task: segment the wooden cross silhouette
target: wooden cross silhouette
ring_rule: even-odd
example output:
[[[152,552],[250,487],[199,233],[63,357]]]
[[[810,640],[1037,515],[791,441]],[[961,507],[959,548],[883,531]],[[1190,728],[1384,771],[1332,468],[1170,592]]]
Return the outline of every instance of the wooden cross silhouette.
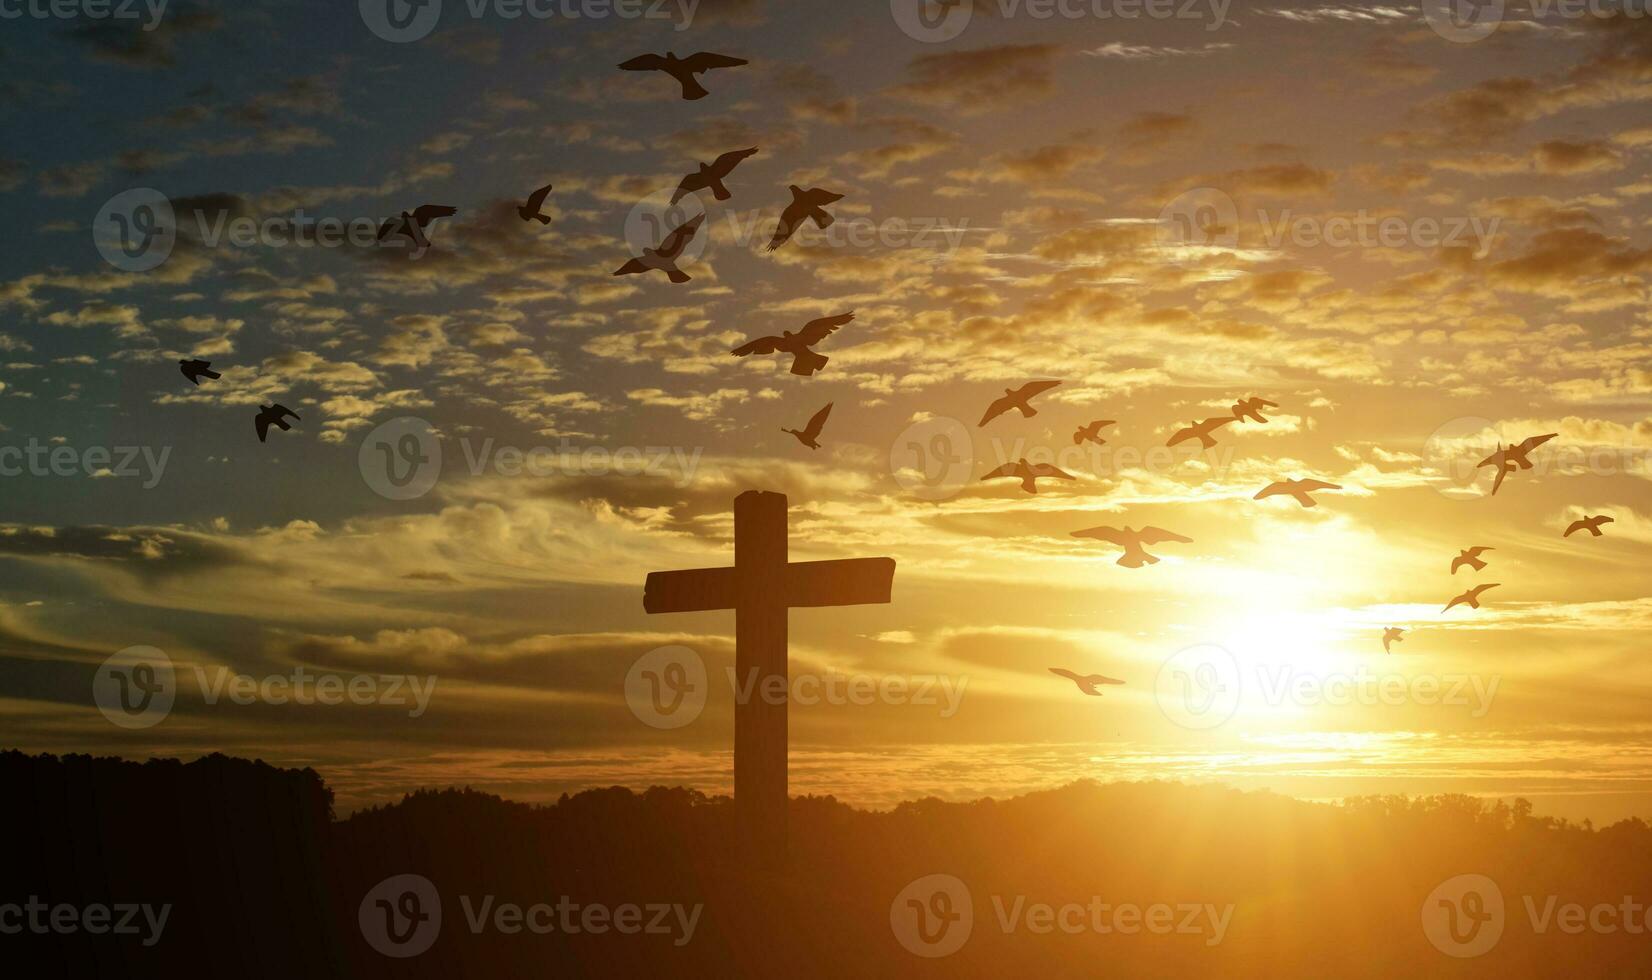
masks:
[[[731,567],[649,573],[645,584],[644,607],[648,614],[734,609],[736,616],[736,669],[742,689],[755,695],[735,705],[734,801],[745,844],[764,867],[779,867],[786,853],[788,716],[786,699],[760,696],[770,677],[780,677],[781,689],[789,692],[788,613],[790,607],[820,607],[890,602],[895,562],[891,557],[792,563],[788,561],[787,497],[780,493],[747,491],[735,499],[735,564]]]

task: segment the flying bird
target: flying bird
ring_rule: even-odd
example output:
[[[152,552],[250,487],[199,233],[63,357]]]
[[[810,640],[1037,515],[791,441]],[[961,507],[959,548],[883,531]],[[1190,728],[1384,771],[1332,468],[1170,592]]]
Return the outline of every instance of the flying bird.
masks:
[[[803,430],[783,428],[782,431],[792,435],[805,446],[816,450],[820,448],[818,438],[833,407],[833,403],[828,403],[825,407],[819,410],[809,421]]]
[[[1483,570],[1488,564],[1479,557],[1482,553],[1495,549],[1485,546],[1475,546],[1461,551],[1451,563],[1451,574],[1455,575],[1462,566],[1467,565],[1475,571]]]
[[[702,213],[674,229],[657,248],[645,248],[643,256],[633,258],[612,274],[616,276],[646,273],[652,269],[666,272],[670,281],[676,284],[688,283],[692,278],[678,267],[677,261],[706,219],[706,215]]]
[[[1214,448],[1216,442],[1211,433],[1222,426],[1238,421],[1234,416],[1214,417],[1197,422],[1176,432],[1168,441],[1166,445],[1172,447],[1190,439],[1197,438],[1204,449]]]
[[[198,359],[185,359],[179,361],[180,369],[183,375],[194,384],[198,386],[202,377],[214,380],[221,378],[221,374],[210,370],[210,361]]]
[[[671,203],[675,204],[689,194],[708,189],[712,191],[714,198],[719,201],[729,200],[732,195],[723,182],[733,171],[740,162],[759,152],[758,147],[722,153],[712,164],[699,163],[697,171],[684,177],[673,194]]]
[[[1069,480],[1075,480],[1075,477],[1050,464],[1031,464],[1023,457],[1015,463],[1008,463],[982,476],[982,481],[1010,477],[1019,478],[1023,490],[1032,494],[1037,494],[1036,479],[1042,477]]]
[[[828,363],[829,357],[814,352],[811,348],[844,325],[855,319],[855,313],[849,313],[817,319],[809,322],[795,334],[785,330],[780,337],[766,336],[752,340],[732,351],[733,356],[744,357],[754,354],[787,353],[794,355],[790,372],[795,375],[810,376]]]
[[[680,60],[672,51],[663,56],[651,53],[635,57],[620,64],[619,68],[629,71],[661,71],[670,75],[681,84],[683,100],[696,100],[706,97],[709,93],[694,76],[712,69],[737,67],[749,64],[747,60],[714,53],[700,52]]]
[[[1310,496],[1311,492],[1323,490],[1342,490],[1341,486],[1313,479],[1301,479],[1299,480],[1276,481],[1257,493],[1253,498],[1258,500],[1277,495],[1283,494],[1292,496],[1305,508],[1315,507],[1317,502]]]
[[[789,185],[793,200],[783,211],[775,233],[768,247],[768,251],[774,251],[789,240],[805,220],[813,220],[818,228],[824,229],[832,225],[835,219],[823,207],[842,199],[844,195],[817,188],[804,190],[795,185]]]
[[[1016,389],[1004,389],[1004,396],[995,400],[989,405],[977,427],[983,427],[991,420],[1013,409],[1018,409],[1026,419],[1037,415],[1037,410],[1030,405],[1031,398],[1060,385],[1061,381],[1046,381],[1030,382]]]
[[[1051,667],[1050,672],[1056,675],[1073,681],[1084,694],[1096,697],[1103,696],[1097,686],[1104,685],[1123,685],[1124,681],[1100,675],[1081,675],[1064,668],[1057,668]]]
[[[289,416],[296,421],[301,421],[300,417],[289,409],[279,404],[267,406],[260,406],[260,410],[255,419],[255,423],[260,442],[265,442],[268,430],[272,424],[284,431],[290,430],[291,425],[285,421],[285,416]]]
[[[553,185],[548,184],[531,193],[523,206],[518,208],[517,212],[523,221],[537,220],[542,224],[549,224],[552,220],[550,216],[542,213],[542,205],[553,189]]]
[[[1498,586],[1501,583],[1490,583],[1477,586],[1451,599],[1441,612],[1445,612],[1458,605],[1465,603],[1471,607],[1476,609],[1480,608],[1479,597],[1485,591]]]
[[[1086,441],[1092,442],[1097,445],[1105,445],[1107,441],[1100,437],[1100,430],[1104,427],[1116,424],[1114,420],[1099,420],[1091,422],[1084,426],[1079,427],[1073,434],[1073,441],[1074,445],[1080,445]]]
[[[1256,396],[1236,402],[1231,408],[1232,413],[1235,419],[1249,419],[1261,423],[1265,423],[1269,420],[1261,414],[1260,409],[1264,407],[1273,408],[1280,407],[1275,403]]]
[[[1403,642],[1402,634],[1406,632],[1405,628],[1393,627],[1389,627],[1385,629],[1382,639],[1385,653],[1391,653],[1390,645],[1394,642]]]
[[[1600,529],[1601,525],[1614,522],[1614,518],[1604,515],[1597,515],[1584,518],[1573,522],[1564,533],[1563,537],[1568,537],[1574,532],[1585,529],[1591,532],[1592,537],[1599,537],[1603,536]]]
[[[1559,433],[1550,433],[1526,438],[1522,442],[1505,447],[1499,442],[1496,452],[1476,465],[1476,469],[1491,466],[1497,467],[1492,494],[1495,495],[1505,477],[1517,469],[1526,470],[1532,469],[1534,465],[1527,457],[1531,450],[1556,437]]]
[[[1143,546],[1170,542],[1191,543],[1193,539],[1152,526],[1144,527],[1138,531],[1127,527],[1120,529],[1103,526],[1071,532],[1072,537],[1097,539],[1118,545],[1125,550],[1116,563],[1122,567],[1135,568],[1157,563],[1160,559],[1146,552]]]
[[[399,234],[411,241],[416,249],[428,248],[430,244],[424,229],[439,218],[455,216],[458,212],[456,207],[426,204],[422,205],[411,212],[403,211],[399,217],[389,219],[382,223],[377,234],[377,241],[383,241],[389,236]]]

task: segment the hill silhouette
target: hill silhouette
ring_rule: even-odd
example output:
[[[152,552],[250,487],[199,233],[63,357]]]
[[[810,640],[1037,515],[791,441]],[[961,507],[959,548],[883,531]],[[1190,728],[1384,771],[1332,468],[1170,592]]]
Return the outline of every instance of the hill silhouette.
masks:
[[[1594,926],[1563,932],[1564,907],[1652,899],[1652,827],[1637,819],[1602,828],[1534,816],[1524,800],[1508,806],[1463,796],[1361,798],[1333,806],[1208,785],[1085,782],[1004,800],[907,802],[886,813],[859,810],[827,797],[791,800],[792,862],[771,870],[744,867],[730,800],[680,788],[589,790],[540,807],[460,788],[421,792],[336,820],[330,791],[317,774],[215,755],[188,763],[0,753],[0,796],[9,845],[0,861],[0,904],[171,904],[160,940],[146,946],[142,935],[0,934],[10,965],[33,964],[35,976],[289,977],[744,976],[1166,976],[1389,975],[1468,976],[1647,975],[1652,936]],[[1469,873],[1495,880],[1506,905],[1501,936],[1485,954],[1460,960],[1440,952],[1423,932],[1424,901],[1445,881]],[[949,874],[969,890],[959,903],[913,900],[935,915],[973,912],[967,938],[953,954],[925,959],[902,944],[936,952],[898,922],[913,880]],[[440,908],[440,924],[394,915],[435,911],[380,883],[410,874],[429,882]],[[385,955],[368,934],[380,927],[430,939],[418,956]]]

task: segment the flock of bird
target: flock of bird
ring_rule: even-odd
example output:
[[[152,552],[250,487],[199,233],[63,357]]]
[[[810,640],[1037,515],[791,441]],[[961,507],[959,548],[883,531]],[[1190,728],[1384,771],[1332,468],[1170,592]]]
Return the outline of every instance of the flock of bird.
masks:
[[[810,378],[830,360],[812,349],[856,317],[853,311],[810,321],[797,331],[752,339],[730,352],[739,358],[761,353],[790,355],[790,373]],[[661,71],[679,82],[683,100],[700,100],[710,94],[695,77],[708,71],[748,65],[744,59],[702,51],[683,59],[670,52],[637,56],[618,65],[624,71]],[[707,219],[704,211],[666,233],[657,246],[646,247],[612,274],[621,276],[660,271],[675,285],[692,281],[678,262]],[[1104,541],[1123,550],[1116,564],[1136,569],[1160,562],[1145,547],[1168,543],[1193,543],[1191,538],[1153,526],[1139,528],[1100,526],[1071,532],[1073,537]],[[767,249],[779,249],[808,221],[825,230],[835,219],[824,209],[844,197],[828,190],[788,185],[792,200],[783,210]],[[756,147],[725,152],[682,178],[670,197],[672,206],[704,190],[720,203],[733,197],[726,183],[741,162],[760,152]],[[1227,425],[1245,422],[1268,423],[1261,410],[1279,408],[1279,404],[1255,396],[1235,401],[1229,413],[1192,422],[1169,436],[1168,448],[1196,440],[1205,451],[1217,446],[1216,433]],[[432,247],[426,230],[435,221],[459,214],[456,207],[426,204],[381,223],[376,240],[385,242],[399,235],[418,250]],[[1509,474],[1534,468],[1528,453],[1557,435],[1551,432],[1503,446],[1475,468],[1494,467],[1493,497]],[[1038,414],[1031,399],[1063,383],[1044,379],[1008,389],[987,407],[978,428],[1013,410],[1030,419]],[[983,474],[982,481],[1015,478],[1026,493],[1037,494],[1039,479],[1075,480],[1074,476],[1051,464],[1031,463],[1024,457]],[[1307,509],[1316,506],[1313,492],[1343,489],[1335,484],[1313,479],[1276,480],[1258,492],[1253,499],[1287,495]],[[261,407],[253,420],[260,443],[266,441],[270,426],[290,431],[288,420],[302,421],[290,408],[276,404]],[[523,222],[551,223],[543,208],[555,185],[548,184],[531,192],[516,212]],[[801,429],[781,428],[814,451],[834,405],[828,402]],[[1049,671],[1073,682],[1085,695],[1102,696],[1099,687],[1126,683],[1103,675],[1081,675],[1062,667]],[[1071,437],[1074,444],[1107,445],[1101,431],[1116,420],[1093,420],[1078,426]],[[181,371],[192,384],[221,378],[208,361],[194,358],[179,361]],[[1478,572],[1487,566],[1480,556],[1492,547],[1476,546],[1462,551],[1451,564],[1451,574],[1466,566]],[[1442,613],[1462,604],[1478,610],[1481,595],[1501,583],[1482,583],[1449,600]],[[1610,516],[1594,515],[1571,523],[1563,537],[1585,529],[1597,538]],[[1387,627],[1381,637],[1385,653],[1408,632],[1404,627]]]

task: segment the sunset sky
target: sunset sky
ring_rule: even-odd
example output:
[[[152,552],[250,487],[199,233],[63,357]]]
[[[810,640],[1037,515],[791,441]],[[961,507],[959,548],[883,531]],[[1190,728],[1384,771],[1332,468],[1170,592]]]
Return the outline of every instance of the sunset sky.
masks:
[[[21,467],[0,480],[0,748],[188,758],[215,751],[319,769],[348,811],[422,786],[465,784],[525,801],[597,784],[731,786],[733,613],[645,616],[641,588],[649,571],[731,563],[733,497],[754,488],[790,496],[792,559],[896,558],[893,603],[791,613],[791,671],[799,677],[941,678],[958,703],[793,704],[791,787],[864,805],[1017,793],[1083,778],[1212,780],[1309,798],[1451,792],[1533,799],[1540,812],[1600,820],[1652,813],[1652,167],[1652,19],[1510,5],[1497,31],[1476,41],[1426,18],[1422,5],[1175,2],[1180,18],[1106,16],[1131,3],[964,3],[952,38],[914,38],[901,1],[700,0],[690,17],[508,18],[452,0],[426,38],[398,43],[376,37],[354,1],[170,3],[158,23],[14,18],[1,21],[0,447],[146,448],[159,478],[109,474],[124,453],[63,475]],[[690,283],[612,275],[660,224],[657,204],[696,163],[749,146],[724,203],[710,200]],[[431,251],[203,241],[196,217],[377,222],[427,202],[460,209],[430,227]],[[429,706],[205,703],[197,677],[290,675],[436,677]],[[163,650],[177,669],[176,706],[159,725],[127,731],[108,722],[91,695],[99,663],[138,644]],[[626,674],[639,657],[668,644],[693,649],[711,678],[705,714],[675,730],[643,724],[625,701]],[[180,216],[176,247],[153,271],[116,269],[99,252],[105,202],[139,187],[165,194]],[[422,418],[441,438],[441,477],[424,496],[391,500],[371,484],[376,426]],[[1208,728],[1176,721],[1177,671],[1214,646],[1243,682],[1232,718]],[[813,378],[789,375],[785,356],[730,357],[745,340],[851,310],[856,318],[817,347],[831,362]],[[668,76],[615,69],[630,56],[663,51],[731,53],[752,63],[700,76],[711,96],[684,102]],[[839,192],[835,225],[765,251],[790,184]],[[1069,534],[1096,525],[1164,527],[1194,540],[1151,547],[1159,565],[1119,568],[1116,548]],[[1172,432],[1250,395],[1281,406],[1219,430],[1214,451],[1163,447]],[[976,422],[1004,388],[1057,378],[1035,417]],[[1473,467],[1502,443],[1558,432],[1490,497],[1492,470]],[[1073,473],[1030,494],[979,475],[1024,456]],[[1338,483],[1311,509],[1255,492],[1292,476]],[[252,416],[275,401],[302,418],[260,445]],[[833,402],[818,452],[784,434]],[[1050,666],[1125,680],[1088,698]],[[549,225],[523,222],[514,209],[547,182]],[[1397,697],[1315,698],[1365,676]],[[1075,450],[1074,428],[1111,418],[1106,447]],[[192,388],[175,362],[206,358],[224,377]],[[519,474],[496,454],[512,447],[557,465]],[[1612,515],[1602,538],[1561,534],[1579,516]],[[1481,609],[1440,610],[1452,596],[1486,582]],[[1453,556],[1486,545],[1486,570],[1449,572]],[[1409,630],[1385,655],[1384,627]],[[932,448],[961,458],[939,474]]]

